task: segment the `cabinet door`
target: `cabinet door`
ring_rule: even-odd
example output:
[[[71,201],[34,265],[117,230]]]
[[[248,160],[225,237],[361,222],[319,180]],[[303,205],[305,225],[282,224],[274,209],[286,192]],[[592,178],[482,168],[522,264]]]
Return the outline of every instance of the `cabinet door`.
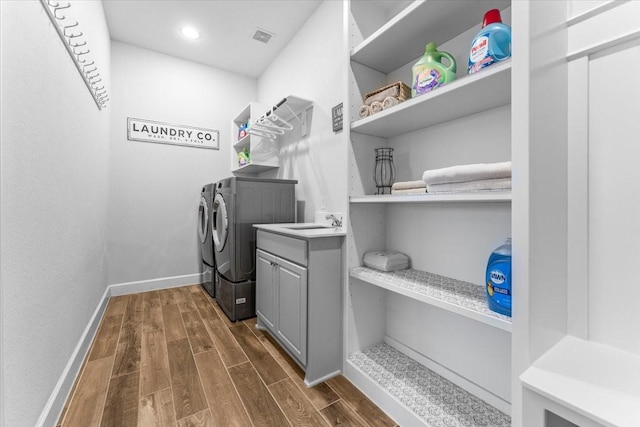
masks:
[[[294,356],[304,365],[306,365],[306,354],[307,314],[307,269],[279,258],[277,259],[278,267],[278,311],[277,334],[281,341]]]
[[[276,312],[276,280],[275,276],[276,270],[276,257],[257,248],[256,255],[256,314],[268,329],[275,330]]]

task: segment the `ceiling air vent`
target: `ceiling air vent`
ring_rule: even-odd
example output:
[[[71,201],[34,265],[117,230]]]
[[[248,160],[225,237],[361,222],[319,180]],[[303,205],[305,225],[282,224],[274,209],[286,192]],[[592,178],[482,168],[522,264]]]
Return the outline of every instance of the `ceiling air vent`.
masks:
[[[264,43],[268,43],[274,34],[258,28],[253,35],[252,38],[259,41]]]

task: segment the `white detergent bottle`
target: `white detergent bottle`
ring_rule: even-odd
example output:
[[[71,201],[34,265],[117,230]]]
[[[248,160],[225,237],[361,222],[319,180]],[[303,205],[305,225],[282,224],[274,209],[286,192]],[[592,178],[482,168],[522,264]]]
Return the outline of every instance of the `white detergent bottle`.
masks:
[[[500,12],[497,8],[485,12],[482,28],[473,40],[470,50],[468,65],[468,74],[472,74],[481,70],[495,63],[506,59],[511,56],[511,28],[502,23]]]

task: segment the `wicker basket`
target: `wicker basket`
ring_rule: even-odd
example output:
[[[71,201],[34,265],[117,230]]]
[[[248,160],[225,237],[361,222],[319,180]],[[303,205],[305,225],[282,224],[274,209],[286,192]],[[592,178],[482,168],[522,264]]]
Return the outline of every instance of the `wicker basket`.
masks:
[[[398,82],[388,85],[366,94],[363,101],[365,105],[371,105],[374,101],[383,102],[385,98],[390,97],[396,98],[401,102],[411,98],[411,89],[404,83],[398,80]]]

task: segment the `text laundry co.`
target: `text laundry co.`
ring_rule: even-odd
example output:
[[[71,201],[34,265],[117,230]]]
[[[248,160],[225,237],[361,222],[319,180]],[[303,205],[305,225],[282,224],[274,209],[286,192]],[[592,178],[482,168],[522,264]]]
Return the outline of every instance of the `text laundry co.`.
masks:
[[[176,125],[140,119],[130,118],[127,119],[127,129],[128,139],[132,141],[152,142],[176,145],[193,146],[203,148],[219,149],[219,131],[215,130],[192,127],[193,126]]]

